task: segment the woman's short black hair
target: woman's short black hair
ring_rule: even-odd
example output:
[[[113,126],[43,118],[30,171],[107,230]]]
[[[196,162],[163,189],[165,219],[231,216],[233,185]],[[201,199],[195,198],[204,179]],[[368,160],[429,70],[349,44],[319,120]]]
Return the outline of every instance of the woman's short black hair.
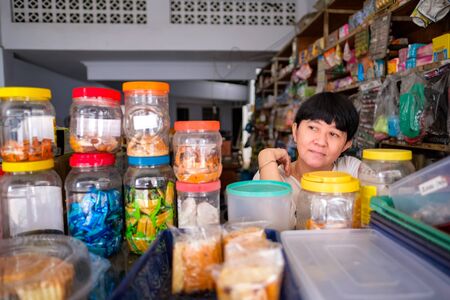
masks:
[[[298,125],[304,120],[321,120],[329,124],[335,122],[336,128],[347,133],[347,141],[351,140],[354,136],[357,130],[359,123],[359,115],[353,103],[346,97],[339,94],[328,92],[322,92],[311,97],[301,104],[296,116],[295,121]]]

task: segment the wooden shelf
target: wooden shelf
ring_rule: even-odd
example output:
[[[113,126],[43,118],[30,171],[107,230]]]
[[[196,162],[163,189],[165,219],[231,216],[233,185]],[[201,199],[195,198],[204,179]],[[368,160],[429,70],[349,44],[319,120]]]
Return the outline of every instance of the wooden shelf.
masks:
[[[439,144],[423,143],[411,145],[404,142],[399,142],[383,141],[379,144],[382,146],[390,146],[406,148],[413,149],[418,149],[434,151],[438,151],[443,152],[450,153],[450,146],[448,145]]]
[[[330,92],[339,93],[349,91],[356,89],[358,89],[361,83],[359,82],[355,82],[357,83],[352,83],[352,84],[335,90],[331,90]]]

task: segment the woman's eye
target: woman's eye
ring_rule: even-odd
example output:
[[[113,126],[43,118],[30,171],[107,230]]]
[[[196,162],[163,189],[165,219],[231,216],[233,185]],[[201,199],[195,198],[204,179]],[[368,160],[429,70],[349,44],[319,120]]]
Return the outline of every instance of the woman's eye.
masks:
[[[330,132],[330,135],[333,137],[338,137],[340,136],[336,133],[332,132]]]
[[[309,129],[315,131],[316,129],[316,127],[312,126],[308,126]]]

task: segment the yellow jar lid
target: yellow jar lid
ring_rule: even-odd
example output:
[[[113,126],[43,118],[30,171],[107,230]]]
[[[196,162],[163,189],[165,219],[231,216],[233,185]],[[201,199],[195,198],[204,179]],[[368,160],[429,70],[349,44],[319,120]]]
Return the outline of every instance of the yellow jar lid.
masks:
[[[25,87],[0,87],[0,98],[4,99],[5,98],[10,98],[9,100],[13,100],[23,101],[23,97],[30,101],[49,101],[51,98],[51,90],[43,88]],[[13,99],[18,98],[20,99]]]
[[[359,191],[359,180],[353,177],[349,174],[343,172],[331,171],[319,171],[303,174],[301,181],[301,185],[302,189],[313,192],[332,193],[348,193],[355,192]]]
[[[373,160],[390,161],[404,161],[411,160],[412,158],[412,151],[408,150],[396,149],[366,149],[364,150],[363,151],[363,156],[362,154],[363,159]]]
[[[2,167],[3,171],[6,172],[24,172],[39,171],[43,170],[52,169],[54,166],[54,162],[53,158],[48,160],[39,161],[27,162],[3,162]]]

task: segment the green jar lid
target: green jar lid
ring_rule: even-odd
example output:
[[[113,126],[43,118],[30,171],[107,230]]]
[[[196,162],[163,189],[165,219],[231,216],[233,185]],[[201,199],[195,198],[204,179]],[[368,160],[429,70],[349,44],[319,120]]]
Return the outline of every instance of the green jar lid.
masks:
[[[243,181],[230,184],[227,186],[226,190],[229,195],[247,197],[263,198],[264,197],[275,197],[284,196],[292,193],[292,187],[287,183],[275,181],[265,180],[254,180],[250,181]]]

